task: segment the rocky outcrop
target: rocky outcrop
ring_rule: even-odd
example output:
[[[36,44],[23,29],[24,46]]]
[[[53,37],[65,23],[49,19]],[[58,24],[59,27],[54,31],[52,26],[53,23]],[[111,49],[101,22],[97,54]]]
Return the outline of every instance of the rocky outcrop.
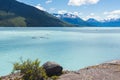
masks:
[[[120,60],[113,60],[115,61],[108,62],[98,65],[87,67],[83,69],[81,69],[78,71],[64,71],[64,72],[60,77],[59,75],[59,79],[56,80],[120,80]],[[43,66],[46,70],[47,74],[51,76],[52,75],[58,75],[62,73],[62,69],[63,69],[59,64],[52,62],[48,62],[43,65]],[[15,73],[17,74],[13,74],[6,76],[2,77],[2,80],[14,80],[14,79],[18,78],[18,80],[22,80],[20,78],[23,76],[19,73]]]
[[[2,76],[1,79],[2,80],[23,80],[21,78],[24,76],[22,74],[18,72],[18,73],[11,74],[6,76]]]
[[[109,62],[102,64],[88,67],[80,70],[76,72],[69,72],[65,74],[64,74],[61,76],[60,77],[58,80],[120,80],[120,61],[116,60],[116,61]]]
[[[62,66],[61,66],[58,64],[54,62],[45,62],[47,63],[43,64],[43,68],[44,68],[48,76],[52,76],[57,75],[58,76],[62,74],[62,70],[63,70]]]

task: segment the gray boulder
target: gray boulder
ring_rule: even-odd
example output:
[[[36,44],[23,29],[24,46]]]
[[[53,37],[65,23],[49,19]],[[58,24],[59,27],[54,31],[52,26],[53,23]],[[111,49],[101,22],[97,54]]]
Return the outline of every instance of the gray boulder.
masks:
[[[49,77],[52,76],[56,75],[57,76],[61,75],[62,74],[62,70],[63,70],[62,66],[61,66],[58,64],[54,62],[45,62],[47,63],[43,64],[43,68],[44,68],[46,72]]]

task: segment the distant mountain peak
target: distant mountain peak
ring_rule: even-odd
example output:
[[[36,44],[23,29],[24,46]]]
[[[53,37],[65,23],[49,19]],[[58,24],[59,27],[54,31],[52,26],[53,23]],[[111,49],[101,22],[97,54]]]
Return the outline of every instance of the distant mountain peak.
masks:
[[[120,21],[120,18],[113,18],[109,19],[105,19],[104,22],[111,22]]]
[[[61,17],[68,18],[78,18],[78,16],[70,13],[65,13],[61,14],[53,13],[53,15],[59,18]]]
[[[72,24],[78,26],[87,26],[87,23],[79,17],[78,16],[71,13],[67,13],[61,14],[53,13],[54,16],[64,21]]]
[[[89,22],[99,22],[99,21],[93,18],[90,18],[86,21]]]

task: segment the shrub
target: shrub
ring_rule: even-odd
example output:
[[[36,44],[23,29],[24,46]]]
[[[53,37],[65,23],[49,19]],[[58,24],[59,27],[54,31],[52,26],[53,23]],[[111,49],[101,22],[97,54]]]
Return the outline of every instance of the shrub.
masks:
[[[40,66],[40,62],[37,58],[35,61],[32,61],[28,59],[28,60],[25,61],[21,60],[21,62],[18,62],[14,63],[14,70],[13,68],[14,72],[16,71],[21,73],[22,75],[23,73],[23,79],[26,80],[41,80],[49,78],[46,76],[45,70]]]
[[[58,76],[52,76],[51,78],[52,80],[56,80],[60,77]]]

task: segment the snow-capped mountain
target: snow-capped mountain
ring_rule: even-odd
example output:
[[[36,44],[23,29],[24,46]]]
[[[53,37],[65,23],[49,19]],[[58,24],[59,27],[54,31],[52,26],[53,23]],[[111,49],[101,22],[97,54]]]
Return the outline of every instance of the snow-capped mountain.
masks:
[[[93,23],[91,22],[95,23],[94,22],[96,23],[100,21],[97,21],[97,20],[93,18],[89,18],[86,22],[88,22]]]
[[[120,27],[120,18],[116,18],[118,19],[114,19],[106,20],[103,22],[104,26],[109,26],[116,27]]]
[[[111,19],[100,21],[98,21],[92,18],[91,18],[86,21],[86,22],[90,24],[92,25],[90,26],[95,26],[108,27],[108,26],[111,27],[120,27],[120,18],[116,19]]]
[[[104,22],[115,22],[120,21],[120,18],[110,18],[112,19],[106,19],[102,21]]]
[[[54,13],[53,15],[58,18],[66,22],[73,24],[77,26],[87,26],[89,25],[85,22],[87,21],[82,20],[81,18],[76,15],[68,13],[62,14],[56,14]]]
[[[93,18],[90,18],[86,21],[89,25],[90,23],[90,26],[101,26],[101,22]]]
[[[109,27],[113,26],[116,27],[120,27],[120,18],[116,19],[111,19],[99,21],[93,18],[89,18],[89,19],[85,21],[78,16],[70,13],[61,14],[57,14],[56,13],[52,14],[52,15],[64,21],[72,24],[78,26],[85,26],[92,27],[90,26],[98,27],[102,26],[100,27],[108,27],[109,25]]]
[[[63,14],[59,14],[53,13],[53,15],[59,18],[77,18],[78,16],[68,13]]]

